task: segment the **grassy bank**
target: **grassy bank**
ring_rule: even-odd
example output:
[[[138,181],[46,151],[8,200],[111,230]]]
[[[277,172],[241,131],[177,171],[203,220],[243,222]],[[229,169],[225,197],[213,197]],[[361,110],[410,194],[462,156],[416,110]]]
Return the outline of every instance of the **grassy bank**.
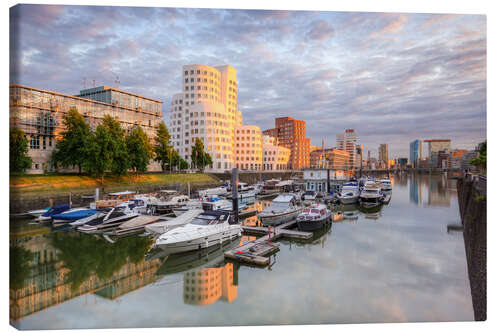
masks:
[[[10,193],[12,197],[22,198],[44,196],[48,196],[62,192],[83,193],[93,193],[95,188],[105,188],[106,191],[119,190],[127,188],[134,189],[145,186],[166,186],[174,184],[185,184],[189,182],[191,185],[202,184],[210,185],[220,183],[216,177],[206,174],[147,174],[123,176],[106,176],[102,185],[100,179],[81,175],[65,175],[57,174],[10,176]]]

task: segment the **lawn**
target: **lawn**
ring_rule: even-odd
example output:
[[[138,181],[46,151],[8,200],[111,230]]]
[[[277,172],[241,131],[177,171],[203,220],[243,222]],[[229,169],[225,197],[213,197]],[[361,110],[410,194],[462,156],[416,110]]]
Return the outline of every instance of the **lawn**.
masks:
[[[188,182],[193,185],[198,184],[215,184],[219,183],[218,179],[210,175],[201,173],[193,174],[146,174],[123,176],[106,176],[102,185],[99,178],[95,178],[87,176],[70,174],[72,175],[53,174],[41,175],[23,175],[10,177],[10,194],[16,196],[23,196],[46,195],[54,193],[71,191],[73,193],[92,193],[96,187],[109,189],[127,187],[127,186],[134,187],[148,185],[186,184]]]

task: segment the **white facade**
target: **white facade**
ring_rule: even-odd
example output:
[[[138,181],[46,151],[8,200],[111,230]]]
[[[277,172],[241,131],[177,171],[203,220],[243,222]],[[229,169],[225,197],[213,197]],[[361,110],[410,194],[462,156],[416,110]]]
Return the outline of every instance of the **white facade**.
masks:
[[[262,149],[263,153],[262,160],[262,169],[271,171],[276,170],[286,170],[291,153],[290,149],[278,145],[275,138],[270,136],[264,135],[263,138],[263,144]]]
[[[170,119],[170,132],[172,136],[172,144],[182,158],[191,164],[191,150],[196,138],[200,138],[204,144],[206,152],[211,155],[213,163],[212,167],[207,167],[206,171],[221,172],[232,169],[234,165],[234,129],[236,124],[241,124],[241,112],[237,110],[237,94],[236,71],[231,65],[216,67],[195,64],[183,66],[182,73],[182,87],[183,93],[175,94],[172,99]]]
[[[258,126],[248,125],[235,126],[235,166],[240,169],[245,170],[262,170],[262,161],[263,153],[262,149],[263,145],[263,139],[261,131]]]

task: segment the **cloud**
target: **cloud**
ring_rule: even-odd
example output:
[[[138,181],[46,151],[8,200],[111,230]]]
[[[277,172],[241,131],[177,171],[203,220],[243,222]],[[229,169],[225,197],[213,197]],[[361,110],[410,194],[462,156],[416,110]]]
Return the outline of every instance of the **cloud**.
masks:
[[[323,20],[318,20],[311,23],[309,31],[307,32],[306,39],[314,40],[318,41],[322,41],[330,39],[331,37],[335,35],[335,30],[332,25],[329,24]]]
[[[486,137],[486,19],[484,15],[450,15],[361,13],[164,8],[21,5],[11,8],[11,82],[75,95],[82,87],[83,78],[98,85],[114,85],[115,77],[120,76],[120,88],[164,101],[163,108],[164,119],[169,120],[171,96],[182,90],[182,65],[194,63],[213,65],[229,64],[236,68],[238,79],[238,101],[245,123],[259,125],[263,130],[274,126],[273,116],[289,116],[307,121],[307,134],[317,146],[324,137],[327,146],[335,146],[335,134],[347,128],[355,128],[366,151],[375,152],[379,143],[388,142],[390,157],[407,156],[410,138],[449,137],[456,148],[472,148]]]

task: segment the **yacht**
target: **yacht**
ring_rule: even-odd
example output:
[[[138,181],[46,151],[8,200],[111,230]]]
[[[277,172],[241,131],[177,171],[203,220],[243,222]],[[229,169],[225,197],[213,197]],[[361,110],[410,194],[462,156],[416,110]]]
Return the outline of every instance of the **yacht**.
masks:
[[[303,207],[301,206],[300,201],[294,194],[282,194],[272,200],[271,204],[261,212],[257,216],[261,221],[263,225],[276,225],[291,221],[295,219],[300,213]]]
[[[206,211],[214,210],[215,211],[221,210],[222,211],[232,211],[233,209],[233,202],[229,200],[216,198],[214,199],[210,199],[203,202],[202,203],[202,209]],[[238,206],[238,210],[240,211],[247,207],[245,203],[239,202]]]
[[[166,201],[160,201],[153,205],[152,210],[155,213],[161,214],[170,213],[174,210],[172,209],[178,208],[184,206],[189,202],[192,200],[186,195],[176,195],[178,196],[173,196],[170,200]]]
[[[304,209],[298,216],[297,219],[297,226],[299,230],[304,231],[311,231],[320,229],[324,227],[332,218],[332,214],[330,210],[323,204],[314,204]]]
[[[87,217],[94,215],[98,213],[98,211],[94,209],[78,208],[74,208],[76,209],[71,209],[62,213],[52,215],[52,223],[66,223],[71,222]]]
[[[102,200],[96,200],[95,202],[91,203],[90,208],[93,209],[99,209],[110,208],[115,206],[123,202],[128,200],[133,199],[137,192],[133,191],[123,191],[121,192],[110,193]]]
[[[230,213],[221,211],[206,211],[199,215],[186,225],[176,228],[163,234],[155,241],[155,245],[163,250],[168,251],[170,254],[198,250],[221,244],[241,236],[242,228]]]
[[[61,204],[63,205],[59,205],[51,207],[50,209],[38,216],[37,220],[40,221],[44,221],[51,220],[53,215],[62,213],[70,210],[71,209],[69,205],[67,204]]]
[[[360,193],[359,188],[359,184],[354,182],[348,182],[343,185],[341,191],[338,195],[338,197],[339,201],[343,204],[350,204],[358,202]]]
[[[241,199],[252,197],[255,197],[258,193],[259,192],[252,187],[251,187],[246,183],[240,182],[242,183],[238,183],[238,198]],[[230,184],[227,188],[227,190],[226,197],[231,198],[232,198],[232,187]]]
[[[25,215],[35,218],[39,218],[41,215],[49,211],[50,209],[50,207],[48,207],[48,208],[36,210],[31,210],[25,213]]]
[[[280,180],[276,179],[272,179],[265,181],[265,182],[259,194],[260,195],[269,195],[277,193],[280,191],[280,188],[276,186],[279,182],[280,184]]]
[[[375,206],[381,204],[383,199],[383,195],[380,187],[375,184],[371,184],[370,182],[367,182],[364,188],[359,197],[362,204],[366,206]]]
[[[202,209],[193,209],[175,218],[169,219],[170,220],[165,220],[150,224],[145,227],[145,232],[154,236],[158,236],[164,233],[173,229],[184,225],[190,222],[199,215],[204,212]]]
[[[125,222],[135,217],[139,216],[139,214],[130,210],[127,206],[123,206],[119,207],[115,207],[107,212],[101,212],[100,215],[91,221],[77,227],[78,231],[86,233],[93,233],[109,228],[116,227]]]
[[[379,182],[382,187],[383,192],[384,191],[388,191],[392,190],[392,184],[390,178],[384,178],[379,181],[381,182]]]
[[[312,190],[308,190],[303,193],[302,198],[305,201],[315,201],[318,197],[318,193],[316,191]]]
[[[215,195],[219,196],[220,195],[225,195],[228,191],[228,185],[226,184],[223,185],[218,187],[212,188],[207,189],[198,191],[199,196],[202,197]]]

